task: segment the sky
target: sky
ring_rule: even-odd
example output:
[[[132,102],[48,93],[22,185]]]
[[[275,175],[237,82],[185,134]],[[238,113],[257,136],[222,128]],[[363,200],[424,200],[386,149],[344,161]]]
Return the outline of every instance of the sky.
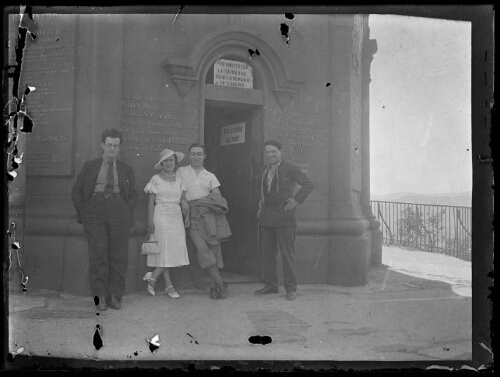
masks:
[[[370,15],[369,22],[371,39],[377,39],[378,48],[371,66],[370,105],[370,149],[371,193],[377,195],[400,193],[434,194],[467,192],[472,190],[471,118],[471,24],[467,22],[392,15]]]

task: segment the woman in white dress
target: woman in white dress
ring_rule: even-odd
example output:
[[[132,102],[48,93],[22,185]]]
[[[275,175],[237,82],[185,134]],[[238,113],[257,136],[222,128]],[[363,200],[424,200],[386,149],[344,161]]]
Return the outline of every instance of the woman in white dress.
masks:
[[[172,298],[179,298],[179,294],[175,291],[170,278],[170,268],[189,264],[188,254],[185,239],[185,227],[180,204],[180,200],[185,200],[183,194],[186,189],[180,178],[176,178],[175,167],[184,157],[183,153],[165,149],[160,154],[159,162],[155,165],[155,170],[162,170],[159,174],[153,176],[145,187],[144,191],[149,194],[147,213],[147,225],[148,231],[159,246],[159,254],[147,255],[147,266],[156,268],[151,272],[146,273],[143,279],[148,281],[148,291],[151,295],[155,295],[155,283],[159,276],[163,273],[167,295]]]

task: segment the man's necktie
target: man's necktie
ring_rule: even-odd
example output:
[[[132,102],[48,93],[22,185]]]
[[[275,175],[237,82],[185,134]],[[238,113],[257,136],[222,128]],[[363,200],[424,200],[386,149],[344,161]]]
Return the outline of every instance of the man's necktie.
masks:
[[[113,161],[108,161],[107,184],[106,182],[105,190],[105,194],[112,194],[114,191],[114,176]]]
[[[270,192],[271,188],[271,183],[274,177],[277,170],[278,166],[277,164],[271,164],[269,168],[267,179],[268,188],[268,192]]]

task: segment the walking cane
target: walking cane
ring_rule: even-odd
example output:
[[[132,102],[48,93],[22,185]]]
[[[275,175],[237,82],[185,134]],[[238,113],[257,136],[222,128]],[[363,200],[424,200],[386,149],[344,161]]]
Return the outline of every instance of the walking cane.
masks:
[[[260,281],[261,279],[262,265],[260,249],[260,223],[259,219],[261,210],[261,206],[259,206],[257,214],[257,264],[257,280]]]

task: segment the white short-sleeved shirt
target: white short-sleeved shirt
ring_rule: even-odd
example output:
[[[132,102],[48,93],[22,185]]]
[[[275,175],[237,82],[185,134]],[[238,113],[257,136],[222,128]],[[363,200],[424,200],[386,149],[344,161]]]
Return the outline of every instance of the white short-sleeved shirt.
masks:
[[[213,189],[220,186],[219,182],[215,175],[205,169],[197,175],[196,174],[193,168],[189,165],[189,166],[180,167],[176,172],[177,176],[181,178],[183,182],[186,187],[186,200],[189,201],[199,199],[203,197],[208,195],[211,191]]]

